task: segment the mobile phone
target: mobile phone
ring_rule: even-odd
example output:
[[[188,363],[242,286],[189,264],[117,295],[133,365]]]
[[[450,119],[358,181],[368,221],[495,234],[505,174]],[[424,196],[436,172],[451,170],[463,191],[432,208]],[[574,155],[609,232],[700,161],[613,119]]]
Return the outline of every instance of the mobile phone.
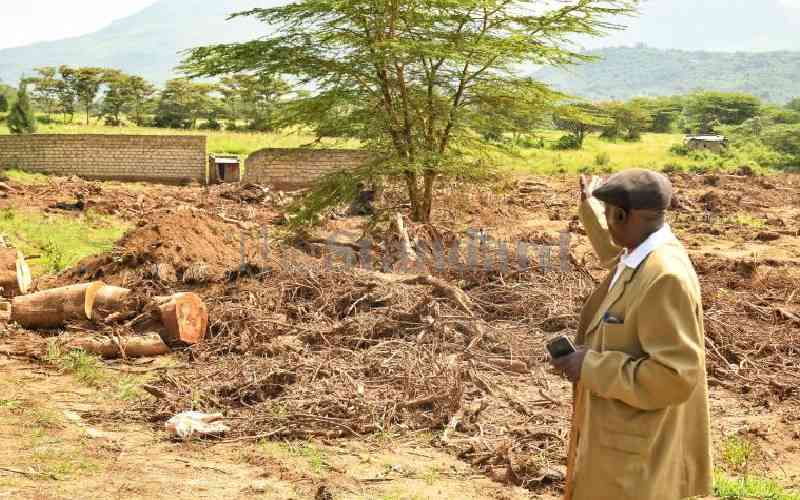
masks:
[[[559,336],[549,341],[546,345],[546,347],[551,357],[555,359],[568,355],[576,351],[575,346],[569,338],[565,336]]]

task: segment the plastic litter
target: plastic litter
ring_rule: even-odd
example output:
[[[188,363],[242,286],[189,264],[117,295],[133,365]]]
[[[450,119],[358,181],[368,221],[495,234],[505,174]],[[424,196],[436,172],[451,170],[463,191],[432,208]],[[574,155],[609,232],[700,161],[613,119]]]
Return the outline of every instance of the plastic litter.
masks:
[[[229,430],[228,426],[220,421],[225,417],[220,413],[210,414],[194,411],[188,411],[177,414],[165,423],[165,428],[168,433],[175,437],[185,440],[190,438],[195,435],[203,436],[223,434]]]

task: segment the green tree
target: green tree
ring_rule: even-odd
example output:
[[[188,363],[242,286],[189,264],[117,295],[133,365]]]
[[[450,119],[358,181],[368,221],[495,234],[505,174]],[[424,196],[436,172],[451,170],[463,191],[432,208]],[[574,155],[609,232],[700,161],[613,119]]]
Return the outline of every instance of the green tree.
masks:
[[[185,78],[169,80],[161,94],[156,111],[155,122],[156,127],[171,128],[196,128],[199,119],[212,117],[218,110],[215,101],[209,94],[216,88],[213,84],[197,83]]]
[[[29,78],[28,82],[33,84],[33,98],[38,107],[44,111],[48,119],[56,112],[60,102],[60,90],[62,82],[58,77],[58,69],[54,67],[42,67],[34,69],[39,76]]]
[[[569,144],[573,144],[578,149],[582,148],[586,136],[593,132],[597,132],[610,125],[612,121],[604,111],[595,105],[584,103],[567,104],[556,107],[553,113],[553,123],[556,128],[568,132],[574,140]]]
[[[792,99],[788,104],[787,102],[786,108],[792,111],[799,112],[800,112],[800,97],[799,97]]]
[[[16,101],[7,119],[8,126],[11,132],[15,134],[32,134],[36,132],[37,126],[35,115],[31,105],[27,90],[27,85],[23,79],[20,83]]]
[[[144,123],[144,116],[149,110],[151,100],[156,90],[154,86],[141,77],[128,75],[118,71],[109,71],[106,75],[106,88],[103,99],[102,113],[106,118],[106,123],[116,126],[122,125],[122,115],[127,114],[134,123],[140,126]]]
[[[237,15],[256,17],[270,26],[270,35],[249,42],[193,49],[183,67],[193,76],[215,76],[246,71],[257,74],[285,75],[300,88],[313,89],[308,97],[294,102],[282,123],[301,122],[360,139],[382,159],[372,164],[368,174],[403,179],[407,188],[413,220],[430,221],[435,183],[444,176],[461,174],[468,168],[484,168],[474,154],[475,105],[487,96],[495,98],[501,93],[538,104],[540,100],[553,98],[541,92],[541,85],[518,75],[521,63],[565,64],[588,59],[571,49],[566,40],[579,34],[596,35],[617,27],[610,18],[635,11],[637,0],[567,0],[555,3],[508,0],[469,0],[400,2],[393,0],[357,0],[346,2],[327,0],[302,0],[283,6],[264,9],[258,8]],[[354,190],[331,189],[329,201],[339,201],[339,193]],[[358,174],[338,177],[358,183]]]
[[[4,113],[8,112],[9,106],[8,100],[6,96],[4,94],[0,93],[0,113]]]
[[[653,123],[653,119],[649,110],[639,102],[633,101],[626,103],[614,101],[598,105],[609,118],[609,124],[603,128],[601,135],[606,138],[613,139],[621,138],[627,141],[639,141],[643,132],[651,128]]]
[[[671,133],[675,124],[683,112],[684,104],[684,98],[681,96],[666,96],[664,97],[642,98],[636,98],[630,101],[631,104],[635,104],[640,106],[649,113],[652,118],[652,123],[646,130],[647,132],[660,133]]]
[[[761,111],[761,102],[756,96],[740,93],[710,92],[698,92],[688,97],[684,111],[690,127],[698,133],[714,133],[718,125],[740,125],[748,119],[759,115]]]
[[[73,68],[66,66],[61,66],[59,71],[66,86],[75,97],[78,104],[82,107],[85,114],[85,124],[89,125],[91,111],[101,87],[106,81],[109,74],[114,74],[115,71],[97,67],[85,67]]]
[[[800,125],[777,125],[765,129],[760,139],[769,147],[787,156],[790,162],[795,166],[800,166]]]

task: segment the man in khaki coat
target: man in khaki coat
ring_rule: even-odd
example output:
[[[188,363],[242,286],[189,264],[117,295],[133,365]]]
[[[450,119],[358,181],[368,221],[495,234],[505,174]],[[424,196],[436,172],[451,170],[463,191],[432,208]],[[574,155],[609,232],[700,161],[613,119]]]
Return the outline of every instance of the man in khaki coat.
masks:
[[[671,203],[672,187],[665,175],[635,168],[615,175],[600,188],[596,178],[582,178],[581,220],[600,261],[611,271],[584,305],[577,333],[575,353],[552,361],[554,366],[576,385],[568,462],[566,500],[675,500],[711,494],[712,484],[708,399],[705,363],[703,313],[699,281],[685,250],[665,222],[665,212]]]

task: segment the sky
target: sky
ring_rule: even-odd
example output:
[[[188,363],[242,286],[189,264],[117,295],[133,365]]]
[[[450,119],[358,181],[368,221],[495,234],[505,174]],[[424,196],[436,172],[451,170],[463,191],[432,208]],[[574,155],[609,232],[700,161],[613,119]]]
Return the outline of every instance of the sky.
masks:
[[[761,50],[796,49],[797,43],[796,33],[800,29],[800,0],[642,0],[641,16],[637,19],[623,21],[630,29],[605,38],[588,41],[587,48],[614,45],[630,45],[643,41],[649,45],[658,47],[709,50]],[[3,5],[1,9],[0,49],[27,45],[35,42],[55,40],[95,32],[107,26],[113,21],[130,15],[156,2],[156,0],[0,0]],[[721,16],[737,22],[726,28],[714,25],[714,20]],[[773,33],[773,26],[783,23],[784,27],[779,33]],[[753,3],[772,8],[752,9]],[[664,23],[662,19],[670,19],[681,24]],[[727,9],[740,15],[724,15]],[[680,32],[681,36],[674,39],[675,32]],[[787,36],[787,31],[796,34]]]
[[[36,42],[54,40],[90,33],[109,25],[113,20],[122,18],[138,11],[153,3],[157,0],[29,0],[15,1],[3,0],[0,15],[2,19],[2,29],[0,29],[0,49],[26,45]]]

